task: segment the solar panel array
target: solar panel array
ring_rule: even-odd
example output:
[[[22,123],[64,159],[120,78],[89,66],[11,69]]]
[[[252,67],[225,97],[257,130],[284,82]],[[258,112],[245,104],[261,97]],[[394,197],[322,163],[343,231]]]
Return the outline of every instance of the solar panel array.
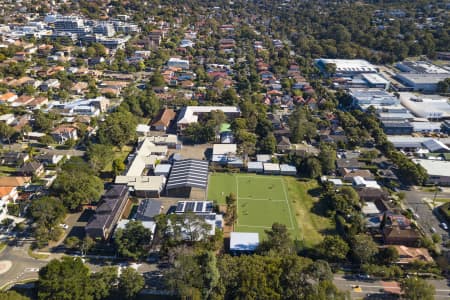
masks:
[[[201,214],[210,213],[213,211],[213,203],[210,201],[181,201],[177,203],[176,211],[174,212],[178,213],[193,212],[197,214]]]

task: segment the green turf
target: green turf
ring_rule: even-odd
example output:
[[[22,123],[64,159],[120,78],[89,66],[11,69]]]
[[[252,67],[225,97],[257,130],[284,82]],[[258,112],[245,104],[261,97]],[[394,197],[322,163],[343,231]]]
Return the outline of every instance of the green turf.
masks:
[[[216,201],[219,204],[226,204],[225,197],[231,193],[236,193],[236,182],[235,175],[230,173],[217,173],[212,175],[211,173],[208,185],[208,200]]]
[[[286,188],[283,177],[279,176],[271,176],[248,174],[220,174],[210,174],[208,190],[208,199],[213,200],[220,204],[224,204],[226,196],[232,192],[236,194],[238,198],[238,219],[235,228],[236,231],[245,232],[259,232],[261,237],[265,236],[264,231],[270,228],[273,223],[278,222],[286,225],[290,231],[293,238],[300,238],[300,232],[288,201]]]
[[[215,201],[220,204],[225,204],[225,197],[232,192],[238,196],[238,221],[234,230],[244,232],[258,232],[263,239],[265,235],[264,230],[269,228],[275,221],[284,224],[290,229],[292,238],[302,240],[306,246],[313,247],[322,241],[324,233],[334,233],[334,223],[328,218],[323,216],[325,209],[318,200],[319,188],[317,181],[299,181],[296,177],[246,174],[215,173],[210,175],[208,189],[208,199]]]

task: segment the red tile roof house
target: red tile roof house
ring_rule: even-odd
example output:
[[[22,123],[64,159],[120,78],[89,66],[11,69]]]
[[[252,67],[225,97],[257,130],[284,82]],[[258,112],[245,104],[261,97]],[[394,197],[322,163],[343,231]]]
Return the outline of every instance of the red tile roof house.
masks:
[[[15,101],[18,97],[17,94],[10,92],[8,92],[2,95],[0,95],[0,102],[6,103],[7,102],[11,102]]]
[[[56,142],[60,144],[64,144],[67,140],[71,139],[76,140],[78,139],[77,132],[77,128],[76,128],[72,126],[62,125],[57,128],[51,132],[51,136],[55,139]]]
[[[0,221],[4,219],[7,215],[7,205],[10,201],[15,202],[18,197],[17,187],[0,187]]]
[[[159,112],[159,113],[154,119],[152,123],[151,122],[151,127],[159,131],[166,131],[169,126],[171,121],[175,118],[176,114],[172,109],[164,109]]]

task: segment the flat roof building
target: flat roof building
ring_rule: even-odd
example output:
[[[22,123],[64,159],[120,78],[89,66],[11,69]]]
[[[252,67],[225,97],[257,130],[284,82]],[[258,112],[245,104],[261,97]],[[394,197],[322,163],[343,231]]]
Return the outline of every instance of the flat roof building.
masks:
[[[353,98],[354,106],[362,108],[364,106],[387,106],[396,105],[400,104],[400,100],[393,95],[382,89],[361,89],[351,88],[350,91],[350,96]]]
[[[263,163],[258,161],[256,162],[248,162],[247,165],[247,171],[251,173],[263,173],[264,169],[263,167]]]
[[[428,175],[428,179],[427,183],[431,184],[442,185],[446,186],[450,185],[450,161],[433,160],[425,159],[413,159],[413,162],[422,166],[426,170]]]
[[[264,171],[265,174],[280,174],[280,165],[277,163],[263,163]]]
[[[443,73],[445,74],[439,73],[428,74],[420,73],[399,73],[394,77],[403,84],[411,88],[415,91],[425,92],[430,93],[436,92],[438,82],[442,81],[450,77],[450,73]]]
[[[326,65],[330,64],[334,64],[336,67],[335,76],[349,76],[364,73],[378,73],[377,68],[366,60],[358,59],[327,59],[321,58],[315,60],[316,65],[323,71],[327,70],[326,69]]]
[[[135,195],[139,197],[152,197],[159,198],[164,188],[167,179],[163,176],[116,176],[115,183],[118,184],[126,184],[131,192],[134,192]]]
[[[179,133],[190,124],[193,123],[197,123],[199,115],[210,113],[213,111],[221,111],[229,117],[239,117],[241,112],[239,108],[234,106],[185,106],[180,112],[177,122],[177,126]]]
[[[220,164],[225,165],[232,161],[236,160],[237,146],[236,144],[214,144],[213,147],[213,151],[211,160],[212,162]]]
[[[295,176],[297,174],[297,170],[295,166],[286,164],[280,164],[280,174],[283,175],[288,175]]]
[[[401,104],[417,117],[432,120],[450,119],[450,106],[448,97],[444,97],[436,95],[424,95],[418,96],[412,93],[404,92],[406,93],[400,93],[400,98]]]
[[[449,70],[425,61],[402,61],[404,62],[400,62],[395,65],[400,71],[405,72],[413,73],[426,74],[449,74],[450,72]]]
[[[259,244],[259,233],[241,232],[230,232],[230,252],[234,254],[238,254],[253,253],[258,248]]]
[[[144,221],[154,221],[154,217],[160,214],[161,213],[163,208],[162,201],[157,200],[153,199],[144,199],[140,204],[137,210],[136,214],[134,218],[137,220]]]

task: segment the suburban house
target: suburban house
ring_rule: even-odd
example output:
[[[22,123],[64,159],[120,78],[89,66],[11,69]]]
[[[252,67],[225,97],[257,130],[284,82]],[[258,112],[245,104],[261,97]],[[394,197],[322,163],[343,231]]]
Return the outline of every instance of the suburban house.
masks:
[[[128,189],[126,185],[119,185],[115,184],[102,196],[100,203],[91,219],[88,222],[85,229],[87,235],[95,239],[102,239],[107,240],[111,235],[115,226],[120,218],[128,200]]]
[[[36,160],[44,164],[45,165],[55,165],[62,161],[62,160],[65,156],[64,155],[56,154],[45,153],[35,157]]]
[[[6,152],[0,154],[0,163],[1,165],[12,166],[16,166],[21,165],[26,162],[29,161],[30,157],[28,153],[16,152]]]
[[[151,123],[151,128],[158,131],[166,131],[169,127],[171,122],[175,119],[176,115],[175,111],[172,109],[168,109],[166,108],[161,110]]]
[[[395,263],[400,264],[408,264],[415,261],[420,261],[428,263],[431,263],[435,261],[433,259],[426,248],[421,248],[409,247],[402,245],[392,245],[390,246],[383,246],[386,247],[392,247],[396,249],[399,255],[399,260]]]
[[[18,196],[17,187],[14,187],[10,186],[6,187],[0,186],[0,221],[2,220],[6,217],[7,211],[7,204],[11,202],[15,202],[17,200]]]
[[[18,174],[22,176],[31,176],[29,177],[35,176],[40,177],[44,172],[44,166],[42,163],[35,161],[30,161],[32,162],[27,162],[22,165],[17,171]]]
[[[384,223],[381,227],[384,243],[387,244],[411,246],[416,246],[420,238],[419,232],[411,226],[411,221],[407,218],[405,216],[388,211],[384,213],[383,217]]]
[[[72,126],[62,125],[57,128],[51,132],[51,135],[56,142],[60,144],[64,144],[67,141],[71,139],[72,140],[76,140],[78,139],[77,132],[77,128],[76,128]]]
[[[18,187],[16,188],[22,187],[26,187],[30,184],[31,180],[31,177],[21,177],[15,176],[17,177],[7,176],[4,176],[0,177],[0,187]]]
[[[284,136],[279,136],[277,140],[277,152],[282,153],[289,152],[287,151],[291,150],[292,145],[288,137]]]

